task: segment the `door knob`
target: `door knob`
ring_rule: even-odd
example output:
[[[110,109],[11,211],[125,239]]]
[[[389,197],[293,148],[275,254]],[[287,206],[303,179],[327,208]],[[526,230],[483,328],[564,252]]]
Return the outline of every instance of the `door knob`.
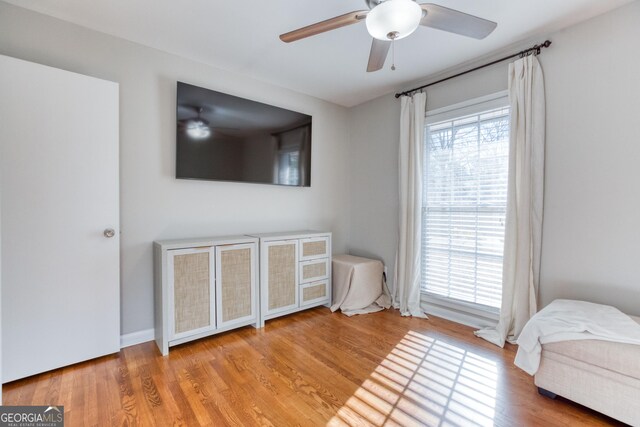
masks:
[[[106,238],[111,238],[115,236],[115,230],[110,228],[106,229],[105,229],[103,233]]]

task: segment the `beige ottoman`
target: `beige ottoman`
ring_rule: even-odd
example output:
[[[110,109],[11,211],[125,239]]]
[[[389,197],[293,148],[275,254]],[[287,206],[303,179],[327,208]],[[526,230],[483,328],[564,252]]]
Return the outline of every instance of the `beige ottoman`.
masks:
[[[640,426],[640,346],[596,340],[582,340],[578,341],[564,341],[542,345],[541,364],[535,376],[535,383],[540,393],[552,398],[558,395],[634,426]],[[632,317],[636,322],[640,323],[640,317]]]
[[[337,255],[332,258],[332,270],[333,304],[330,310],[335,311],[339,309],[347,316],[376,312],[390,307],[391,301],[384,277],[384,266],[382,261],[349,255]]]

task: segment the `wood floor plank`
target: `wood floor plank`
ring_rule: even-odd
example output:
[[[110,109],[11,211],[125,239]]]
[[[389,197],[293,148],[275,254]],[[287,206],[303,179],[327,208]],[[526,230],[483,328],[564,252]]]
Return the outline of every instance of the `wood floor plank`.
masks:
[[[65,405],[66,426],[310,426],[320,425],[343,426],[445,426],[449,425],[480,426],[594,426],[621,425],[614,420],[561,398],[552,400],[539,395],[531,377],[514,366],[515,347],[498,348],[474,336],[471,328],[437,318],[423,319],[402,317],[393,310],[348,318],[322,307],[271,320],[260,330],[249,327],[173,347],[168,357],[162,357],[153,341],[124,349],[120,353],[6,384],[3,391],[4,405]]]

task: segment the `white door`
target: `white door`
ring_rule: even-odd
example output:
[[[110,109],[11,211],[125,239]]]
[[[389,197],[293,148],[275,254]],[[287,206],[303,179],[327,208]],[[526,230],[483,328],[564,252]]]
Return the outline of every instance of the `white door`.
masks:
[[[118,351],[120,328],[119,273],[118,84],[0,55],[0,145],[2,257],[2,381],[6,382]]]

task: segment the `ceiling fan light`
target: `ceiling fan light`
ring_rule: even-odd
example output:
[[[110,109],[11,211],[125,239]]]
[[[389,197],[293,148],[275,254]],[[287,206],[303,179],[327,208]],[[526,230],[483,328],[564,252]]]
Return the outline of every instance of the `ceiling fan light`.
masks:
[[[390,40],[389,33],[396,33],[395,40],[401,39],[409,35],[415,31],[419,25],[422,18],[422,9],[414,0],[387,0],[375,7],[369,12],[366,18],[366,24],[369,34],[376,39],[385,40]]]
[[[186,126],[186,131],[189,137],[195,140],[200,140],[205,139],[209,137],[211,133],[211,131],[208,125],[204,120],[200,119],[195,119],[189,121]]]

